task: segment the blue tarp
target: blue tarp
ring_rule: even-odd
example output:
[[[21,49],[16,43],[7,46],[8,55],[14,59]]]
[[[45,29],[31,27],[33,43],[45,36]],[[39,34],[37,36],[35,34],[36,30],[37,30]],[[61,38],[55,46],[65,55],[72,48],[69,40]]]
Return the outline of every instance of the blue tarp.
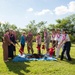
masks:
[[[24,55],[20,56],[22,55],[17,55],[13,60],[13,62],[19,62],[32,61],[46,61],[57,60],[56,58],[47,56],[48,55],[44,55],[44,57],[40,58],[28,58],[26,57],[30,55],[28,54]]]

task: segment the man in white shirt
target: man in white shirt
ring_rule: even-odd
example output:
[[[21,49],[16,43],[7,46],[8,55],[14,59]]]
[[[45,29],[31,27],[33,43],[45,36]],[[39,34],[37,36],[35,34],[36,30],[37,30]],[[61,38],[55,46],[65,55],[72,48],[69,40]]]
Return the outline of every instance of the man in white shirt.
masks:
[[[59,47],[64,44],[63,49],[61,55],[61,60],[63,60],[64,54],[66,50],[67,59],[70,61],[71,61],[70,52],[71,43],[70,40],[68,33],[67,35],[65,28],[62,32],[63,35],[62,40],[59,45],[58,47]]]

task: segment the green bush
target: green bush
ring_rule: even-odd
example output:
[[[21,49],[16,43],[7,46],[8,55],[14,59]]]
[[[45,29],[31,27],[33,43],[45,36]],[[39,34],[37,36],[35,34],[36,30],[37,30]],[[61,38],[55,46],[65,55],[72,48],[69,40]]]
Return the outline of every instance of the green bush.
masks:
[[[71,35],[69,35],[72,43],[75,43],[75,36],[70,34]]]

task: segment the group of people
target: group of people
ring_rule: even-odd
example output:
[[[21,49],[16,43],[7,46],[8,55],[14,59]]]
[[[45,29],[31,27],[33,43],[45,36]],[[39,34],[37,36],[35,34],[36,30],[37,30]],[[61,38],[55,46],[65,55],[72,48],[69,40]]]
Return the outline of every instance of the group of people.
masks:
[[[68,60],[71,61],[70,53],[70,49],[71,45],[70,38],[65,29],[62,30],[62,31],[59,29],[54,30],[56,29],[52,29],[52,32],[50,36],[49,31],[48,33],[47,29],[44,29],[44,44],[42,45],[42,37],[41,36],[39,32],[36,36],[36,38],[37,48],[36,46],[39,56],[41,53],[41,44],[42,46],[42,50],[43,49],[46,49],[46,54],[49,54],[51,57],[54,56],[57,58],[59,57],[60,50],[62,47],[61,58],[59,59],[63,60],[64,54]],[[34,51],[33,50],[33,45],[32,44],[33,40],[33,36],[31,32],[29,32],[27,36],[24,37],[26,37],[27,47],[28,52],[29,54],[31,49],[32,55]],[[52,43],[52,47],[50,47],[49,43],[50,45],[50,41]],[[23,34],[22,36],[24,36]]]
[[[52,41],[52,48],[54,46],[56,48],[55,53],[57,59],[59,56],[60,49],[62,48],[61,56],[60,60],[61,59],[62,61],[65,53],[66,58],[70,61],[71,61],[70,53],[71,43],[69,35],[67,34],[66,29],[63,29],[61,32],[60,29],[57,29],[56,32],[53,28],[52,33],[51,39]]]
[[[70,38],[65,29],[62,30],[62,31],[59,29],[54,30],[56,29],[52,29],[52,32],[50,36],[49,32],[46,30],[48,29],[44,29],[44,43],[46,50],[47,53],[45,53],[52,57],[53,56],[55,56],[57,59],[59,56],[60,50],[62,47],[61,58],[59,59],[63,60],[64,55],[70,62],[71,60],[70,53],[71,43]],[[41,37],[39,33],[38,34],[36,38],[37,46],[38,50],[38,54],[42,53],[40,52],[41,50],[40,51],[41,43]],[[52,45],[51,48],[49,45],[51,41]]]
[[[65,53],[67,59],[70,61],[71,61],[70,52],[71,43],[70,40],[69,35],[67,34],[65,29],[64,28],[61,32],[60,29],[55,29],[57,30],[53,29],[52,30],[51,34],[48,34],[50,33],[46,30],[48,29],[44,29],[44,33],[43,31],[44,37],[44,42],[42,46],[42,38],[40,34],[41,33],[37,33],[36,38],[36,42],[37,46],[36,47],[39,55],[43,54],[41,52],[41,48],[44,49],[46,49],[46,54],[50,56],[50,57],[55,56],[57,59],[59,57],[59,53],[61,48],[62,48],[61,56],[60,60],[61,59],[62,61]],[[15,44],[17,43],[16,40],[16,36],[14,31],[10,30],[8,31],[6,31],[5,35],[4,33],[3,42],[3,55],[5,63],[7,60],[8,62],[8,58],[11,57],[13,60],[13,58],[16,54],[16,51],[15,46],[16,48]],[[33,46],[33,35],[31,31],[29,31],[27,35],[25,34],[27,33],[23,32],[20,40],[21,47],[20,47],[19,51],[21,55],[25,53],[24,52],[25,43],[27,43],[27,48],[28,54],[32,53],[33,54],[34,53]],[[52,45],[50,48],[50,43],[52,43]]]
[[[26,36],[26,33],[24,32],[23,31],[20,41],[21,46],[19,51],[21,55],[25,52],[24,51],[25,44],[27,41],[27,49],[29,55],[31,50],[32,54],[33,54],[34,50],[33,52],[33,43],[32,45],[33,41],[33,35],[31,31],[30,30]]]

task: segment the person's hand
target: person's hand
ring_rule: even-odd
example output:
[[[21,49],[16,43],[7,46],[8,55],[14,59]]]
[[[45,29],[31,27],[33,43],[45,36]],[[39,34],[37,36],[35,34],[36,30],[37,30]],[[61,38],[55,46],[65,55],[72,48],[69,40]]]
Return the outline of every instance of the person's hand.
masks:
[[[13,43],[12,42],[13,46],[17,46]]]
[[[60,45],[58,45],[57,48],[60,48]]]
[[[15,46],[16,46],[16,44],[12,44]]]
[[[12,42],[10,43],[14,46],[16,45]]]

